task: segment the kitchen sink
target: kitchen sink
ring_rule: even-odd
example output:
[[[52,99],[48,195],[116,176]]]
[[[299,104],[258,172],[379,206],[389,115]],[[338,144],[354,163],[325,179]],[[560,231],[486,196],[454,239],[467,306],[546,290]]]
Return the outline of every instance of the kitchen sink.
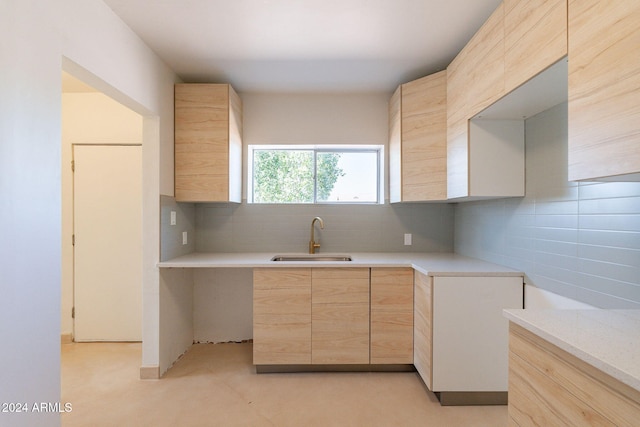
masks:
[[[348,255],[335,255],[313,254],[301,254],[297,255],[277,255],[272,258],[271,261],[287,261],[310,262],[320,261],[331,262],[343,262],[352,261],[352,257]]]

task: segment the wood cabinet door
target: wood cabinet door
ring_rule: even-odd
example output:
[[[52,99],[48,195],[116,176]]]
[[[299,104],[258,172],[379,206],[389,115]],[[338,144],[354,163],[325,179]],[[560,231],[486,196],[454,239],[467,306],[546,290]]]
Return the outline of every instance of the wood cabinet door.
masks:
[[[391,203],[418,201],[446,201],[447,190],[447,72],[443,71],[402,85],[395,92],[390,101],[389,163],[390,167],[390,199]]]
[[[368,268],[312,268],[312,364],[369,364],[369,293],[370,281]]]
[[[241,194],[242,116],[241,100],[229,84],[177,84],[175,89],[175,196],[177,201],[192,202],[240,202]]]
[[[479,113],[499,99],[504,95],[504,4],[501,3],[474,36],[465,48],[466,52],[465,60],[468,64],[467,69],[471,72],[466,78],[466,84],[468,92],[468,119]]]
[[[253,364],[311,364],[311,268],[258,268],[254,270],[253,311]]]
[[[401,134],[401,104],[402,86],[399,86],[394,93],[389,103],[389,197],[391,203],[402,202],[402,155],[401,151],[402,147]]]
[[[508,411],[511,424],[520,426],[529,425],[576,425],[636,426],[640,417],[640,393],[536,335],[511,322],[509,344],[509,394]]]
[[[469,154],[468,99],[468,92],[466,88],[466,77],[470,71],[463,50],[452,62],[447,69],[447,198],[467,197],[469,189],[468,181],[469,171]]]
[[[428,276],[416,271],[414,281],[414,311],[415,315],[414,322],[414,365],[422,379],[428,388],[432,390],[432,339],[433,319],[432,321],[433,306],[432,277]]]
[[[505,93],[510,92],[562,58],[567,55],[567,0],[504,0],[505,16],[504,32],[505,56]]]
[[[431,201],[446,200],[447,172],[446,146],[447,130],[446,105],[447,101],[446,70],[402,85],[402,116],[401,120],[402,144],[401,152],[402,184],[402,201]]]
[[[606,2],[595,0],[570,0],[568,9],[569,61],[569,99],[568,104],[569,180],[585,180],[640,173],[640,64],[638,50],[640,43],[640,2],[633,0]]]
[[[504,5],[500,4],[488,19],[447,68],[447,197],[451,199],[470,196],[469,175],[469,120],[499,99],[504,95]]]
[[[370,364],[413,364],[413,268],[371,268],[371,299],[370,306],[371,326]]]

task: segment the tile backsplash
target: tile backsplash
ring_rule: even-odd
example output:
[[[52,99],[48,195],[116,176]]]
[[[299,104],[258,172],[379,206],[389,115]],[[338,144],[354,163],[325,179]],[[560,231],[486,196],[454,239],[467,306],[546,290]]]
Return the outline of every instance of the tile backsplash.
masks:
[[[161,227],[160,236],[160,260],[163,261],[193,252],[195,249],[195,208],[193,204],[189,203],[177,203],[173,197],[161,195],[160,200]],[[176,212],[176,224],[171,226],[171,212]],[[183,244],[183,232],[187,232],[187,245]]]
[[[445,252],[453,250],[453,206],[448,204],[376,205],[266,205],[241,203],[219,205],[209,204],[196,206],[196,251],[203,252],[307,252],[311,222],[318,215],[324,220],[324,230],[316,223],[315,236],[321,245],[319,252],[375,252],[379,251],[394,252]],[[404,246],[404,233],[412,233],[412,246]]]
[[[567,104],[563,103],[527,120],[526,125],[526,197],[520,198],[457,204],[455,208],[454,246],[457,252],[525,271],[528,284],[599,307],[608,308],[640,308],[640,182],[594,183],[575,183],[567,181]]]

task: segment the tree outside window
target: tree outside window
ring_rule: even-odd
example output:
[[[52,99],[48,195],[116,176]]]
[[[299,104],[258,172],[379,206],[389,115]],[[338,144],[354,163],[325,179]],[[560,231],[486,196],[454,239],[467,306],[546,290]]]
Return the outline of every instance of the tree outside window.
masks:
[[[256,203],[377,203],[379,190],[379,151],[356,149],[343,150],[314,148],[312,149],[260,148],[256,146],[250,150],[252,163],[252,174],[249,178],[252,183],[251,202]]]

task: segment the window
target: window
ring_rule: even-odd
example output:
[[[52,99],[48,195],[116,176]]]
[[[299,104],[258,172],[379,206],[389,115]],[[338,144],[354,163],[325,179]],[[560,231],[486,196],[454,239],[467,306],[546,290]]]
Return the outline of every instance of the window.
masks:
[[[248,193],[249,203],[381,203],[381,178],[382,146],[269,146],[253,145],[249,147],[248,182]]]

